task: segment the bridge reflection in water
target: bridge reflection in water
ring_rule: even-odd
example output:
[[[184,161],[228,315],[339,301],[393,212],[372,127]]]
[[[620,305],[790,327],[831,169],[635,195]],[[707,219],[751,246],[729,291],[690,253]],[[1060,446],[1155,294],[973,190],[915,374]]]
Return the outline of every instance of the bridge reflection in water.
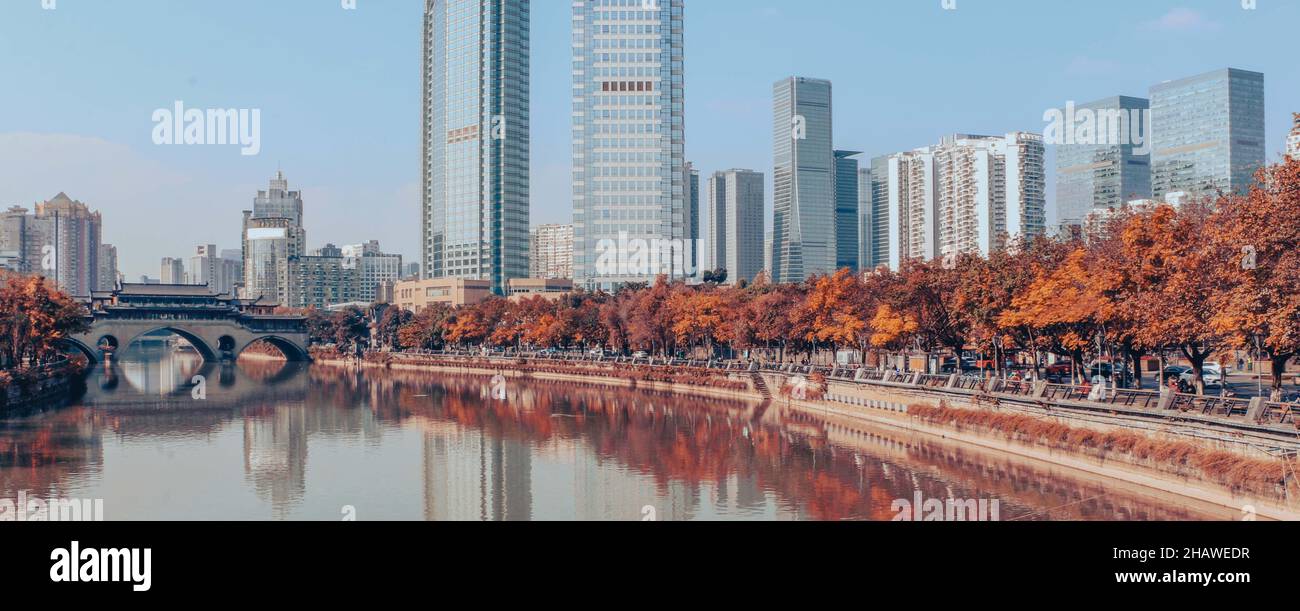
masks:
[[[736,402],[569,384],[510,384],[505,402],[489,398],[486,379],[433,380],[428,374],[376,371],[363,373],[275,362],[204,365],[189,356],[173,356],[98,368],[88,377],[86,395],[73,406],[30,417],[0,421],[0,498],[14,498],[20,489],[73,498],[104,498],[107,519],[341,519],[343,506],[355,506],[357,519],[504,520],[541,519],[641,520],[648,505],[659,520],[720,519],[892,519],[894,499],[932,498],[998,499],[1001,519],[1229,519],[1229,511],[1195,506],[997,455],[902,434],[854,428]],[[192,375],[206,376],[206,400],[192,398]]]

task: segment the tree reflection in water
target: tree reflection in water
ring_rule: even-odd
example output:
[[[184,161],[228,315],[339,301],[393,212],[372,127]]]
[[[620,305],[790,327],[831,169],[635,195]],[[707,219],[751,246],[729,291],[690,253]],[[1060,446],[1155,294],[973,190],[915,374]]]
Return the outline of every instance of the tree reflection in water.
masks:
[[[85,396],[70,407],[26,417],[0,420],[0,498],[13,498],[20,489],[51,495],[105,497],[110,520],[118,507],[160,518],[337,519],[339,504],[362,504],[362,519],[642,519],[642,507],[654,506],[658,519],[749,519],[890,520],[897,499],[998,499],[1002,519],[1195,519],[1232,517],[1231,512],[1196,507],[1007,456],[904,433],[886,431],[738,401],[568,383],[509,381],[506,401],[491,399],[488,378],[447,378],[427,373],[377,370],[353,371],[269,361],[242,361],[237,365],[170,364],[152,374],[158,380],[204,374],[208,381],[206,401],[193,401],[186,385],[120,383],[125,367],[97,367],[90,375]],[[167,459],[147,462],[147,476],[121,472],[129,456],[143,448]],[[132,505],[135,496],[153,499],[153,505]]]

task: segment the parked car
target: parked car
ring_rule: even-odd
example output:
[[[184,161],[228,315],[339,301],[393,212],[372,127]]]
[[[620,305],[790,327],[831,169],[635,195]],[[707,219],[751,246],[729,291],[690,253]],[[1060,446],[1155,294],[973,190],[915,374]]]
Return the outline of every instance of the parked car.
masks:
[[[649,358],[649,354],[644,351],[637,351],[633,353],[632,357],[636,359],[642,359]]]
[[[1224,381],[1224,376],[1222,371],[1217,363],[1205,363],[1202,367],[1202,380],[1206,388],[1222,388]],[[1190,367],[1185,367],[1186,371],[1180,375],[1180,383],[1185,384],[1187,388],[1195,388],[1195,371]]]
[[[1089,381],[1095,379],[1098,375],[1110,382],[1120,387],[1128,387],[1132,385],[1133,377],[1127,366],[1123,364],[1115,365],[1111,363],[1102,362],[1093,364],[1089,369],[1087,375]]]
[[[1165,366],[1161,374],[1161,382],[1162,386],[1168,386],[1170,380],[1172,379],[1177,381],[1180,392],[1187,392],[1191,387],[1189,382],[1193,370],[1189,367],[1178,365]],[[1185,374],[1187,377],[1188,381],[1184,381]]]
[[[587,354],[591,356],[604,356],[605,352],[604,348],[599,347],[589,350]]]
[[[1070,362],[1054,363],[1045,369],[1044,377],[1049,383],[1060,384],[1072,383],[1073,371],[1073,364]]]

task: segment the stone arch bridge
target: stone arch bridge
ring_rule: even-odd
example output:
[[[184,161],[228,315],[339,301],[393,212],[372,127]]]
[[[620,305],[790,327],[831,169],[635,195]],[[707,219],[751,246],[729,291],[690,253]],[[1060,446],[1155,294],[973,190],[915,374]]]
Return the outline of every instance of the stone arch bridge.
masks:
[[[291,361],[309,361],[306,319],[301,316],[274,315],[275,305],[258,300],[247,300],[213,294],[206,286],[125,284],[118,290],[93,294],[89,305],[91,323],[89,332],[69,337],[65,341],[95,362],[120,349],[124,349],[142,336],[158,331],[169,331],[187,340],[209,363],[236,359],[247,347],[261,340],[276,345]]]

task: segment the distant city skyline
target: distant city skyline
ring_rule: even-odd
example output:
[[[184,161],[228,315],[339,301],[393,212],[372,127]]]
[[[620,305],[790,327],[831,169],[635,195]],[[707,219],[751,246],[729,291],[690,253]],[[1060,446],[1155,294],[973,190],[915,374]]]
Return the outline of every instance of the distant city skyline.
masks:
[[[325,3],[234,0],[216,11],[206,6],[143,0],[127,4],[61,3],[56,12],[38,6],[6,6],[0,24],[0,65],[18,91],[43,93],[8,97],[0,117],[0,206],[28,206],[62,191],[104,214],[103,242],[117,245],[120,271],[128,278],[157,274],[159,258],[207,243],[230,244],[249,193],[278,167],[294,173],[313,204],[313,245],[375,237],[416,261],[420,237],[411,225],[419,210],[419,60],[421,3],[364,3],[353,12]],[[865,152],[866,159],[914,148],[953,132],[1040,131],[1043,110],[1118,94],[1145,97],[1152,84],[1231,66],[1267,74],[1265,160],[1281,159],[1294,110],[1300,110],[1300,75],[1268,47],[1300,20],[1300,5],[1264,2],[1251,12],[1234,3],[1171,1],[1134,4],[1112,0],[1091,3],[1087,11],[1035,2],[964,3],[953,12],[920,1],[882,9],[869,3],[823,0],[821,10],[803,11],[791,3],[713,0],[685,3],[687,159],[705,176],[730,167],[771,168],[770,137],[760,126],[770,120],[770,83],[785,74],[814,74],[836,83],[835,146]],[[572,211],[568,168],[571,8],[534,3],[532,10],[532,225],[570,222]],[[249,158],[224,147],[155,147],[149,141],[149,114],[180,99],[190,107],[261,107],[265,132],[261,155]],[[985,28],[1038,28],[1063,22],[1068,13],[1072,32],[1094,33],[1049,39],[1027,55],[967,47],[958,33]],[[934,49],[865,75],[860,60],[898,48],[920,32],[932,34]],[[867,18],[879,26],[869,40],[849,35]],[[711,44],[706,33],[720,29],[730,32],[725,46]],[[1054,172],[1049,172],[1048,203],[1055,202]],[[789,37],[787,31],[815,31],[820,35]],[[284,37],[284,23],[295,23],[295,36]],[[951,96],[952,91],[982,92],[979,96]],[[49,40],[77,41],[68,45],[48,45]]]

